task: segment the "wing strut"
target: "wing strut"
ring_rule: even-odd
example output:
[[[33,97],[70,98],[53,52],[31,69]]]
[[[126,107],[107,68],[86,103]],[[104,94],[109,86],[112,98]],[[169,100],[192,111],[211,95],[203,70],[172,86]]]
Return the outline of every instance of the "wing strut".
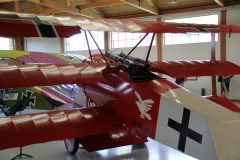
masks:
[[[124,58],[125,60],[138,46],[146,37],[149,33],[147,33],[143,36],[145,37],[142,37],[138,43],[134,46]]]
[[[102,56],[106,63],[109,68],[110,66],[104,55],[98,45],[96,41],[92,35],[90,31],[88,31],[89,34],[93,40],[95,44]]]
[[[155,35],[155,33],[153,33],[152,37],[148,51],[146,58],[146,60],[144,61],[148,62],[148,60],[152,46]]]
[[[84,31],[85,36],[87,44],[90,57],[91,62],[93,62],[93,60],[90,47],[89,44],[88,37],[86,31]]]

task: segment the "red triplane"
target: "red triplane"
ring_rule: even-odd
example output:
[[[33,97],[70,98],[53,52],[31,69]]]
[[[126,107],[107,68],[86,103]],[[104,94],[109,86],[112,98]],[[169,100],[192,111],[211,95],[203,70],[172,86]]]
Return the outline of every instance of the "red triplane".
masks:
[[[0,20],[0,36],[41,36],[52,37],[62,35],[55,32],[64,33],[63,37],[78,32],[77,28],[83,31],[96,30],[120,32],[137,32],[154,33],[145,59],[134,58],[130,55],[132,51],[127,54],[102,54],[104,62],[98,62],[75,64],[40,64],[0,67],[0,88],[25,87],[40,85],[49,85],[77,83],[81,89],[77,96],[78,104],[82,105],[82,108],[75,108],[75,104],[68,104],[64,110],[9,117],[0,119],[0,149],[4,149],[32,144],[64,139],[68,152],[75,153],[79,146],[79,142],[87,151],[92,151],[132,144],[138,144],[146,142],[148,137],[197,158],[202,160],[227,159],[235,160],[240,159],[239,149],[240,145],[240,109],[227,100],[218,96],[202,97],[158,76],[156,72],[174,77],[203,76],[212,76],[214,81],[216,75],[240,74],[240,67],[230,62],[213,60],[209,61],[193,61],[149,62],[148,59],[155,33],[184,33],[188,32],[235,33],[240,33],[240,26],[218,25],[178,24],[148,21],[101,19],[46,17],[15,15],[7,16],[1,13]],[[21,26],[10,33],[11,26],[13,21]],[[97,105],[85,107],[87,97]],[[28,26],[29,30],[24,30],[24,25]],[[134,49],[144,39],[141,39]]]

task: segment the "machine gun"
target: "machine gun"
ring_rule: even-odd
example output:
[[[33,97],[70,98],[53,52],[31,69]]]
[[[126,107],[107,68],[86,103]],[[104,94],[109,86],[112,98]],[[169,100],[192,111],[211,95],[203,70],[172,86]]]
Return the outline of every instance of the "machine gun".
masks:
[[[150,72],[150,65],[145,61],[139,58],[131,57],[133,56],[128,56],[123,53],[121,53],[116,55],[114,54],[106,54],[107,57],[113,59],[118,62],[123,69],[128,71],[129,78],[134,81],[140,81],[151,80],[156,78],[159,77]]]

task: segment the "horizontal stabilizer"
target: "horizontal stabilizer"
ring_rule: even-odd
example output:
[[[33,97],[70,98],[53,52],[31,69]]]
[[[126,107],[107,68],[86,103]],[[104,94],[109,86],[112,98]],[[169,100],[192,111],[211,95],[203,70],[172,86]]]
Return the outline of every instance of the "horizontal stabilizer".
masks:
[[[233,63],[226,61],[216,61],[198,60],[194,61],[192,60],[190,61],[168,61],[158,62],[158,61],[150,63],[151,69],[150,68],[151,71],[161,73],[170,76],[174,78],[183,77],[190,77],[195,76],[197,77],[202,76],[206,76],[227,75],[231,75],[240,74],[240,67],[237,65]]]
[[[30,65],[32,64],[24,65],[16,65],[2,66],[0,69],[0,88],[15,88],[20,87],[43,86],[47,86],[61,84],[73,84],[78,83],[85,84],[89,84],[97,82],[103,82],[105,81],[102,73],[106,67],[105,64],[99,63],[88,64],[86,63],[82,63],[80,64],[40,64]]]
[[[240,114],[240,107],[239,107],[236,105],[232,103],[232,102],[225,98],[220,96],[204,96],[204,98],[206,98],[226,108],[234,112],[239,112]]]

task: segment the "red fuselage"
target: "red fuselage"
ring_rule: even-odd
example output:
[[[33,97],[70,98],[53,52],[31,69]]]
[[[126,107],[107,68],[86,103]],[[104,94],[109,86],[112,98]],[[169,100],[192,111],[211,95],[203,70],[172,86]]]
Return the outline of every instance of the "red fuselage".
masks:
[[[128,78],[128,74],[125,72],[120,70],[117,74],[111,73],[107,73],[103,75],[107,82],[103,83],[96,83],[93,85],[86,85],[85,90],[88,96],[96,103],[101,106],[107,106],[121,119],[125,122],[127,126],[135,126],[141,129],[146,135],[150,137],[154,137],[155,136],[157,117],[158,119],[158,112],[160,104],[160,98],[161,94],[171,89],[179,87],[174,84],[164,79],[160,78],[154,80],[150,80],[141,82],[136,82],[132,81]],[[149,99],[153,101],[151,108],[148,113],[151,117],[148,118],[141,115],[140,109],[137,104],[138,100],[137,96],[136,96],[137,92],[142,100],[149,100]]]

